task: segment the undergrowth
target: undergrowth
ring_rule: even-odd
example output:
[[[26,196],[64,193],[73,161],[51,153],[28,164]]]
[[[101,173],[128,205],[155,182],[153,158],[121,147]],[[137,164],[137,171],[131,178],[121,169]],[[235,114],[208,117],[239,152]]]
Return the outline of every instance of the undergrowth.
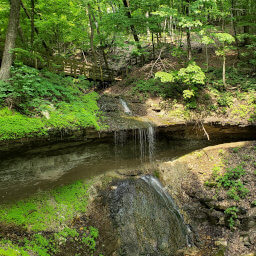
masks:
[[[220,195],[228,200],[229,200],[231,206],[226,209],[225,212],[227,223],[232,230],[236,224],[236,219],[238,219],[240,211],[239,206],[242,200],[248,201],[253,208],[253,202],[254,194],[253,185],[251,185],[252,178],[249,176],[254,174],[255,162],[254,146],[253,146],[247,150],[243,149],[240,147],[235,147],[231,149],[228,156],[223,149],[219,150],[219,156],[222,158],[219,164],[214,166],[210,177],[205,183],[206,186],[213,188],[214,195],[213,198],[214,200],[218,200],[218,195]]]
[[[99,236],[99,231],[94,227],[83,227],[78,230],[70,225],[71,221],[87,211],[88,189],[90,185],[82,182],[76,182],[76,183],[58,188],[48,192],[41,193],[25,200],[14,203],[10,203],[5,205],[1,205],[0,212],[0,224],[9,225],[14,225],[25,230],[23,236],[18,241],[14,239],[13,241],[7,240],[0,240],[0,256],[27,256],[32,255],[47,256],[57,255],[63,245],[69,241],[77,243],[80,248],[82,246],[84,251],[88,251],[89,255],[94,255],[96,248],[96,241]]]
[[[47,71],[41,71],[22,65],[12,69],[12,77],[8,83],[0,81],[0,140],[19,139],[19,138],[48,135],[50,130],[54,128],[59,130],[85,128],[90,126],[100,130],[99,120],[101,116],[97,103],[99,96],[96,92],[88,92],[92,84],[82,77],[75,79],[54,74]]]

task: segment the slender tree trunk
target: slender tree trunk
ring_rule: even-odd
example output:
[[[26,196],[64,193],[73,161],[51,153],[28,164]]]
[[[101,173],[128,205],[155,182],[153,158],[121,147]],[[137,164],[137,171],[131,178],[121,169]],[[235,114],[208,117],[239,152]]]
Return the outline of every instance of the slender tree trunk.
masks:
[[[140,52],[142,49],[138,35],[134,25],[132,23],[130,26],[134,39],[134,40],[137,44],[137,47]],[[133,18],[132,17],[130,10],[129,9],[128,10],[129,6],[128,0],[123,0],[123,3],[126,9],[127,9],[126,14],[129,19]],[[145,58],[143,54],[142,53],[141,57],[143,64],[145,60]]]
[[[223,83],[226,88],[226,57],[224,52],[223,59]]]
[[[34,34],[35,30],[34,23],[34,14],[35,4],[35,0],[31,0],[31,47],[33,50],[34,38]]]
[[[187,44],[188,58],[189,62],[192,58],[192,54],[191,39],[191,35],[190,31],[191,29],[189,26],[187,29]],[[186,0],[187,4],[186,9],[186,13],[188,17],[190,15],[190,11],[189,7],[190,3],[190,0]]]
[[[22,9],[23,9],[28,19],[31,20],[32,18],[29,13],[25,6],[24,5],[22,1],[23,0],[20,0]],[[47,54],[52,55],[52,50],[49,48],[44,40],[42,40],[42,44],[45,49],[47,53]],[[39,35],[39,31],[37,27],[36,27],[34,23],[33,27],[34,25],[34,31],[35,31],[37,35]],[[35,11],[34,12],[35,14]]]
[[[100,50],[101,50],[105,65],[108,71],[110,70],[106,54],[104,48],[105,48],[101,35],[100,29],[97,23],[96,17],[95,16],[92,10],[91,9],[91,14],[93,18],[96,28],[97,34],[99,35],[100,39]],[[101,13],[100,7],[99,9],[99,13]],[[111,78],[112,80],[112,77]]]
[[[27,42],[26,42],[22,28],[19,26],[18,29],[18,34],[20,38],[23,45],[25,46]]]
[[[155,59],[155,49],[154,38],[154,34],[152,31],[152,40],[153,54],[153,59]]]
[[[237,32],[236,23],[235,12],[234,8],[235,10],[235,5],[234,0],[231,1],[232,8],[231,13],[232,21],[232,25],[234,33],[235,43],[236,41],[237,52],[237,56],[239,60],[240,58],[239,45],[237,37]]]
[[[92,12],[90,4],[88,4],[88,12],[90,27],[91,32],[90,35],[90,44],[92,52],[93,60],[94,64],[93,62],[93,78],[95,81],[96,77],[96,71],[95,67],[97,66],[97,61],[96,52],[94,46],[94,26],[93,24],[91,12]]]
[[[147,36],[148,40],[150,40],[151,34],[149,27],[148,25],[147,28]],[[145,17],[147,18],[147,22],[150,16],[149,12],[147,11],[145,15]]]
[[[10,10],[9,23],[7,31],[5,45],[3,55],[0,72],[0,80],[4,80],[5,81],[9,79],[10,77],[10,71],[13,59],[13,54],[12,49],[16,48],[15,47],[15,43],[18,31],[20,12],[20,0],[10,0],[10,5],[11,3]]]
[[[192,58],[192,52],[191,41],[191,37],[190,28],[188,28],[187,31],[187,44],[188,58],[189,62]]]
[[[243,46],[249,45],[250,43],[249,37],[247,35],[244,39]],[[249,34],[250,32],[250,27],[247,25],[243,27],[244,33],[245,34]],[[244,15],[246,18],[247,14],[247,7],[245,7]]]
[[[205,49],[206,54],[206,58],[207,72],[209,68],[209,60],[208,51],[208,47],[206,44]]]
[[[221,2],[222,16],[222,31],[226,30],[225,29],[225,20],[224,11],[224,7],[223,0]]]

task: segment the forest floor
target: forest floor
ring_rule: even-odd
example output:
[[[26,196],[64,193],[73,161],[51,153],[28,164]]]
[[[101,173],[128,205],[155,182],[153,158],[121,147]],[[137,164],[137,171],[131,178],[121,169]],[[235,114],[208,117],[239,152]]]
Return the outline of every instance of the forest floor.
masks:
[[[227,79],[227,83],[224,87],[222,80],[222,63],[220,58],[216,56],[214,52],[210,50],[209,59],[210,58],[208,72],[205,68],[205,59],[204,50],[199,54],[195,48],[194,57],[196,63],[205,71],[206,79],[206,84],[198,90],[194,102],[190,103],[183,98],[181,93],[177,92],[177,88],[172,88],[173,85],[162,85],[159,80],[154,79],[154,74],[158,71],[174,71],[184,67],[186,62],[179,58],[171,56],[168,47],[162,54],[160,60],[152,62],[141,67],[134,67],[129,74],[129,75],[112,86],[102,91],[102,95],[108,95],[125,99],[134,115],[143,117],[157,126],[178,122],[186,122],[195,120],[199,120],[203,122],[216,122],[234,124],[241,124],[248,125],[256,122],[256,72],[244,66],[239,65],[236,52],[232,50],[227,57],[227,70],[226,75]]]

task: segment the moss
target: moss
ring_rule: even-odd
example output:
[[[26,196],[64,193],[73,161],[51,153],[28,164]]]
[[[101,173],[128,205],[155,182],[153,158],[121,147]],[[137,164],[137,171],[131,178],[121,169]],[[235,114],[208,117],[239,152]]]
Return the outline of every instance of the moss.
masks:
[[[86,213],[89,194],[88,195],[89,184],[80,181],[69,185],[57,188],[53,190],[35,195],[27,199],[12,203],[6,204],[2,204],[0,208],[0,224],[22,227],[24,229],[22,237],[19,233],[19,240],[15,239],[15,235],[9,237],[13,237],[13,241],[4,240],[0,240],[0,255],[7,256],[26,256],[30,255],[49,256],[57,254],[61,249],[60,245],[64,245],[69,241],[78,243],[79,247],[84,244],[83,250],[92,256],[97,246],[96,240],[99,238],[99,231],[94,227],[85,227],[77,229],[70,224],[81,215]]]
[[[74,217],[76,213],[80,212],[81,213],[86,211],[87,200],[88,196],[87,189],[88,191],[88,185],[81,182],[76,182],[74,184],[62,187],[49,192],[42,193],[25,200],[19,201],[13,204],[1,205],[0,214],[0,221],[5,223],[19,225],[17,226],[22,226],[30,230],[35,231],[55,230],[62,224],[70,220]]]

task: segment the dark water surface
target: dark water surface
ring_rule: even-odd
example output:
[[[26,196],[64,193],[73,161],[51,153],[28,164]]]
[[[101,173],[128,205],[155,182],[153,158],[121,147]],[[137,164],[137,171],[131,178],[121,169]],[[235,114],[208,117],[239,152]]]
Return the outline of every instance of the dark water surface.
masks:
[[[126,169],[139,168],[144,164],[150,161],[151,155],[147,154],[147,150],[147,144],[142,150],[140,142],[128,139],[122,143],[114,143],[114,138],[112,143],[91,144],[75,145],[66,143],[64,149],[62,144],[55,145],[55,149],[45,148],[41,148],[35,152],[31,151],[5,157],[0,161],[0,202],[4,202],[24,198],[37,192],[54,188],[54,187],[71,183],[77,180],[84,180],[101,174],[110,171]],[[217,144],[217,142],[199,141],[166,141],[162,140],[154,144],[154,151],[153,162],[158,161],[169,160],[206,146],[212,144]],[[152,145],[148,145],[148,149],[152,150]]]

